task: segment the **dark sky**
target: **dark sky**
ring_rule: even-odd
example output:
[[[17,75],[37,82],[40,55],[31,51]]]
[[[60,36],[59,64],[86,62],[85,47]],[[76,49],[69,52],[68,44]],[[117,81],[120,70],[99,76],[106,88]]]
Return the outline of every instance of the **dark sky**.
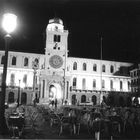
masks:
[[[102,35],[103,39],[102,45],[103,51],[103,59],[110,60],[132,62],[140,62],[140,1],[136,0],[108,0],[110,1],[105,0],[101,1],[102,0],[0,0],[0,17],[6,11],[14,12],[18,17],[19,25],[13,36],[12,42],[9,50],[28,52],[40,53],[44,53],[45,43],[45,30],[47,25],[50,18],[58,17],[62,19],[64,23],[65,29],[69,30],[69,37],[68,42],[69,56],[87,58],[100,59],[100,38]],[[4,38],[3,40],[4,33],[0,27],[0,48],[4,50]]]

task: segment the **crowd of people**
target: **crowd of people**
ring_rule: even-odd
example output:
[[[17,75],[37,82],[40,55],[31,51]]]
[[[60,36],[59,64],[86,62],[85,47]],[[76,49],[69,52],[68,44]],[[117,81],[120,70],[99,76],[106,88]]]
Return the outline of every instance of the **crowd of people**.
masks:
[[[50,100],[49,105],[51,107],[57,109],[57,106],[58,102],[56,97],[55,99]]]

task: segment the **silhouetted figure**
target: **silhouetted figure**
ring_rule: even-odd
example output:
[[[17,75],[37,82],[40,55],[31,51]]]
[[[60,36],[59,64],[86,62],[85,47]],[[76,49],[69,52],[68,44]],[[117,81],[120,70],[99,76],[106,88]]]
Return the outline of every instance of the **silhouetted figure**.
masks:
[[[65,103],[66,106],[67,104],[67,100],[66,99],[64,103]]]
[[[36,105],[36,98],[34,98],[33,102],[34,108]]]
[[[103,95],[103,101],[102,99],[101,107],[107,107],[106,100],[106,99]]]
[[[54,106],[55,104],[55,110],[57,107],[57,99],[55,99]]]
[[[51,102],[52,107],[53,107],[55,102],[54,101],[53,99]]]

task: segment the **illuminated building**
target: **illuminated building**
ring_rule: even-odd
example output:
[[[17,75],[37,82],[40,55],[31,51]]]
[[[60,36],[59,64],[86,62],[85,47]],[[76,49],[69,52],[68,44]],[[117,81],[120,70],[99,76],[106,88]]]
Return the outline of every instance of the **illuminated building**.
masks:
[[[10,88],[7,88],[7,101],[9,98],[9,93],[15,93],[14,99],[18,98],[16,92],[16,87],[21,86],[20,97],[20,101],[23,92],[24,93],[23,98],[27,98],[27,103],[30,103],[32,98],[33,98],[35,93],[38,95],[40,103],[48,103],[50,99],[54,99],[57,98],[59,103],[66,100],[69,103],[75,104],[75,102],[82,103],[89,102],[93,102],[98,105],[99,101],[99,95],[107,96],[109,92],[115,92],[128,93],[131,91],[130,84],[131,81],[128,68],[133,64],[129,63],[104,60],[91,59],[70,57],[68,55],[68,31],[64,29],[63,22],[61,19],[55,19],[50,19],[46,29],[46,39],[45,54],[39,54],[16,52],[9,52],[7,79],[7,84]],[[32,65],[35,60],[37,60],[38,64],[37,72],[34,79],[34,74],[33,65]],[[3,57],[3,50],[0,53],[0,59],[1,63],[2,63]],[[33,93],[33,81],[35,81],[35,89]],[[0,72],[2,72],[2,64],[0,65]],[[102,65],[100,64],[102,60]],[[12,99],[14,98],[10,95]]]

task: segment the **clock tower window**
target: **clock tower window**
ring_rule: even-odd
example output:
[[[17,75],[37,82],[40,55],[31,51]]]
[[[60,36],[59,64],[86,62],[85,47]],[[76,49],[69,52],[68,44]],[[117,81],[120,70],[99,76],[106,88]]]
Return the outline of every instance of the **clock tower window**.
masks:
[[[60,42],[61,38],[60,35],[54,35],[54,42]]]

